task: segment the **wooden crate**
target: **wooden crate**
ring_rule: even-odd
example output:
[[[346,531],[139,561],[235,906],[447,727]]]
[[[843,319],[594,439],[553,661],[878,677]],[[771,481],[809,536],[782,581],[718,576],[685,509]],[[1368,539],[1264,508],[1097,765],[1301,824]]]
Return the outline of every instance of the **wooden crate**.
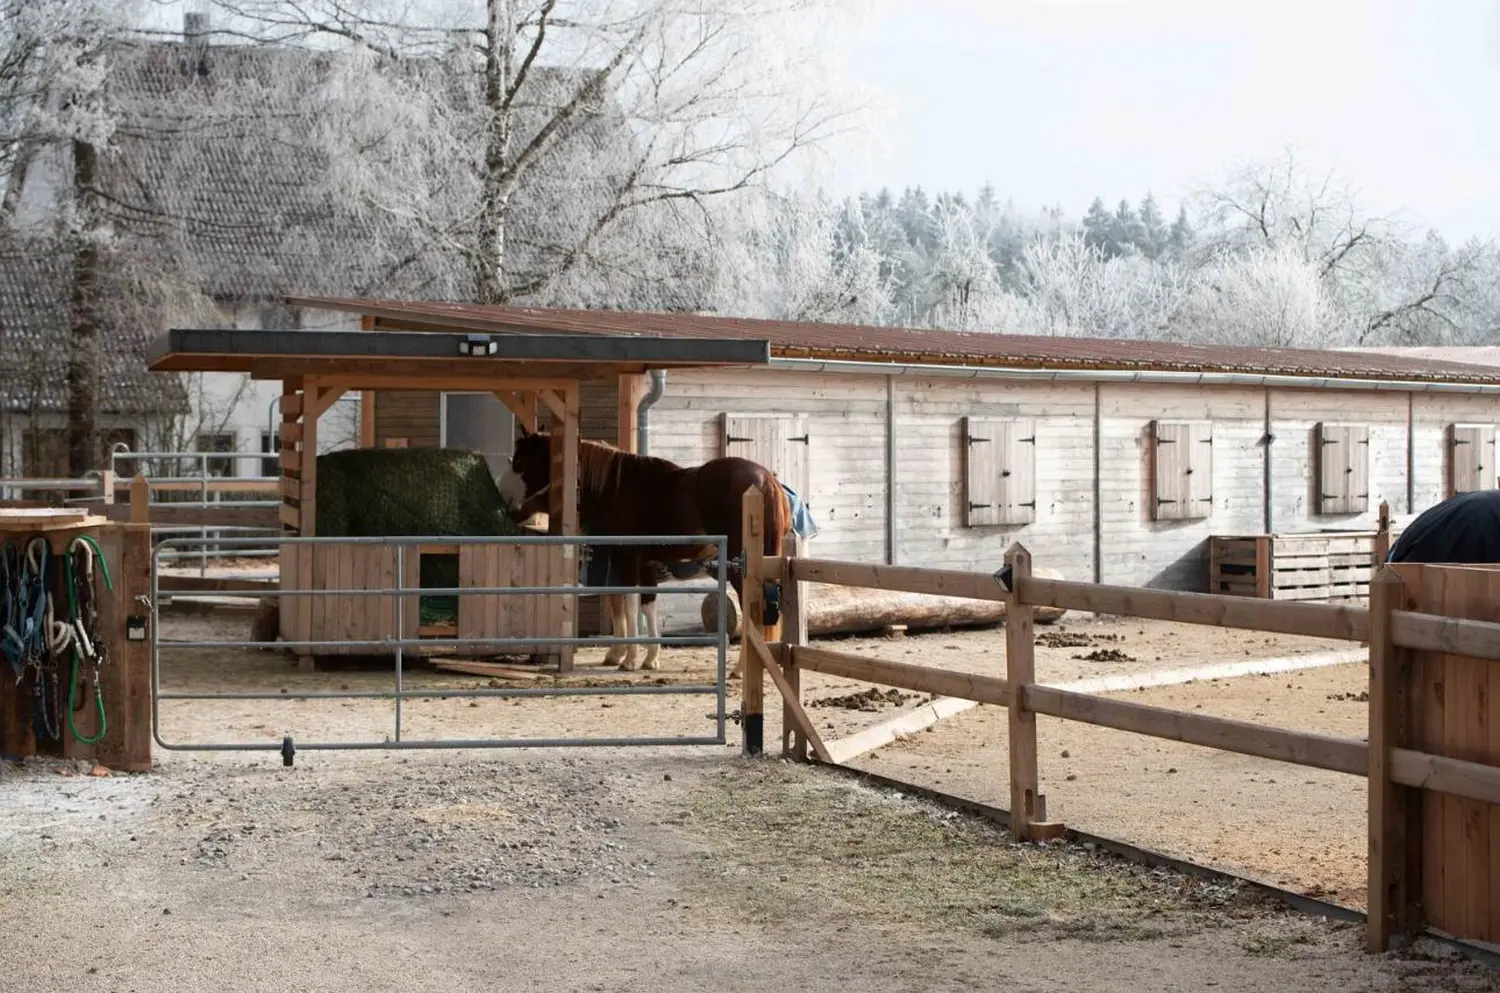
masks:
[[[1243,536],[1215,536],[1210,539],[1210,565],[1209,592],[1281,600],[1351,601],[1367,599],[1370,579],[1376,570],[1378,531],[1361,532],[1318,532],[1299,534],[1267,534]]]
[[[401,628],[404,636],[436,639],[569,636],[573,630],[575,596],[560,594],[506,595],[465,595],[458,598],[455,622],[422,624],[421,565],[423,556],[457,556],[459,588],[518,586],[554,586],[576,584],[576,557],[568,546],[437,544],[406,548],[403,584],[415,593],[402,597]],[[280,607],[281,636],[288,641],[367,642],[397,636],[395,597],[328,593],[283,597]],[[281,552],[281,583],[284,590],[359,590],[395,588],[397,551],[391,546],[370,544],[282,545]],[[572,653],[557,645],[523,645],[515,646],[408,646],[409,655],[441,654],[475,656],[531,654],[570,659]],[[305,657],[390,655],[389,649],[355,644],[296,650]]]

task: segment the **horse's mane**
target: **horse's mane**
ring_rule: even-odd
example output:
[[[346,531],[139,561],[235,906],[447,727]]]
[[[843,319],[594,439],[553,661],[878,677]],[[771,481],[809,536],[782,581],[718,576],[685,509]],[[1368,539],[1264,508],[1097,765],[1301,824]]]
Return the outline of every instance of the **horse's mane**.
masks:
[[[676,463],[657,457],[639,455],[627,452],[607,442],[591,439],[580,439],[578,451],[580,490],[603,496],[609,494],[612,486],[618,487],[621,474],[626,465],[646,465],[663,469],[680,469]]]

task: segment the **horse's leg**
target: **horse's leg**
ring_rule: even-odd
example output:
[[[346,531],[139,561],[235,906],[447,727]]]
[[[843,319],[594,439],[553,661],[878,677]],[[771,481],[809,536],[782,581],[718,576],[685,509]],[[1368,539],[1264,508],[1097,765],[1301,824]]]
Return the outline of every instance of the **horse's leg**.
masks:
[[[601,611],[609,620],[609,635],[620,636],[625,632],[626,598],[618,595],[606,594],[601,596]],[[609,666],[617,665],[624,659],[626,646],[614,645],[609,648],[604,660],[604,665]]]
[[[657,607],[658,607],[657,596],[654,592],[640,595],[641,611],[645,615],[647,636],[654,638],[660,637],[660,628]],[[643,669],[651,670],[660,669],[659,657],[661,646],[658,642],[646,646],[646,652],[643,664]],[[643,585],[654,585],[654,583],[647,583],[643,581]],[[649,571],[642,569],[643,573]]]
[[[642,584],[641,556],[633,551],[626,551],[620,557],[620,584],[626,586],[637,586]],[[626,596],[618,598],[622,605],[621,613],[624,623],[626,637],[637,637],[638,617],[635,611],[623,608],[631,598]],[[638,657],[638,646],[634,644],[625,645],[624,660],[619,664],[619,668],[626,671],[633,671],[639,668]]]

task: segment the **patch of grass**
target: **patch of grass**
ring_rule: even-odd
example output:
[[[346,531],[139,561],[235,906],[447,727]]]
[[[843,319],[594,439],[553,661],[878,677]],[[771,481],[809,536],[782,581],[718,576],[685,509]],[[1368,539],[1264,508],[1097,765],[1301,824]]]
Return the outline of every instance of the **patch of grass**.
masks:
[[[1184,935],[1282,910],[1255,893],[1136,865],[1111,856],[1068,845],[1019,845],[996,826],[907,796],[833,778],[816,770],[784,763],[740,764],[700,780],[687,801],[692,817],[681,821],[704,847],[698,880],[699,898],[729,900],[739,914],[767,923],[792,923],[815,914],[856,919],[866,924],[901,923],[963,928],[984,935],[1017,939],[1142,940]]]

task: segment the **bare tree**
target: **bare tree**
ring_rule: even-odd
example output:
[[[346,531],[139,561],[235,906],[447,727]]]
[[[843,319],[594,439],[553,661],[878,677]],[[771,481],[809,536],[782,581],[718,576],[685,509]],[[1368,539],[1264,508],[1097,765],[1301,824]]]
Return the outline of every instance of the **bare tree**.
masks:
[[[843,5],[837,0],[474,0],[413,6],[393,0],[216,0],[226,28],[263,42],[326,45],[346,56],[322,96],[341,109],[322,131],[335,196],[401,222],[385,246],[388,281],[439,256],[452,262],[416,280],[423,292],[501,302],[520,299],[594,306],[629,303],[642,283],[663,288],[704,264],[687,256],[705,250],[715,217],[705,206],[715,198],[761,185],[848,124],[850,111],[830,83],[820,30]]]

